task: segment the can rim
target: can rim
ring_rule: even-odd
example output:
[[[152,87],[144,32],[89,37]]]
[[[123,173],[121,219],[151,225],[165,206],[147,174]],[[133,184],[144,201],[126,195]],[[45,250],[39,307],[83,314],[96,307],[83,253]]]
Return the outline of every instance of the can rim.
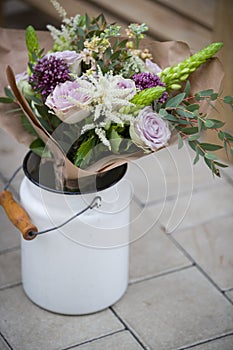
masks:
[[[56,188],[50,187],[44,184],[39,182],[36,177],[32,175],[32,171],[28,170],[28,163],[31,157],[37,158],[36,166],[39,168],[41,157],[32,151],[29,151],[24,158],[23,163],[23,170],[26,177],[34,184],[40,188],[53,193],[69,195],[80,195],[93,193],[100,192],[106,189],[111,187],[117,183],[123,178],[126,173],[128,166],[127,162],[113,169],[107,171],[100,174],[87,176],[85,179],[90,181],[93,185],[95,179],[95,188],[89,189],[84,190],[76,189],[72,191],[64,190],[57,190]]]

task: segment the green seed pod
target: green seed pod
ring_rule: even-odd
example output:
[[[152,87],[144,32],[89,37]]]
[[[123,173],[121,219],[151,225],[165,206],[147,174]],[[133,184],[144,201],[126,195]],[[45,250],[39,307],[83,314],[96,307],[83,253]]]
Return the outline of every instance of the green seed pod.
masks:
[[[157,87],[148,88],[143,90],[138,93],[129,101],[137,105],[144,106],[150,105],[153,101],[159,99],[162,95],[165,90],[166,90],[165,88],[160,86],[155,86]]]
[[[161,81],[165,83],[166,87],[166,90],[174,89],[174,85],[178,82],[186,80],[191,73],[193,72],[201,65],[218,52],[223,45],[224,44],[220,42],[216,42],[218,43],[213,43],[189,57],[175,66],[165,68],[162,72],[158,73]],[[173,88],[171,87],[173,84]]]
[[[169,88],[172,90],[177,90],[181,88],[181,85],[177,84],[172,84],[172,86],[171,84]]]

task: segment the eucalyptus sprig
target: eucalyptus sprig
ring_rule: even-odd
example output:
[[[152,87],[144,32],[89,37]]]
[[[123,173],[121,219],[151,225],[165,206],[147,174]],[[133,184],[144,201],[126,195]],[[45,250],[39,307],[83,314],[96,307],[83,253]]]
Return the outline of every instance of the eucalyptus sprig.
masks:
[[[167,120],[178,133],[178,148],[183,147],[183,140],[186,139],[189,145],[196,153],[194,160],[194,165],[199,161],[200,157],[203,157],[206,164],[216,176],[221,176],[218,167],[227,167],[227,165],[219,161],[218,156],[214,152],[224,148],[227,154],[233,156],[233,136],[229,133],[221,129],[226,124],[220,120],[209,118],[206,113],[201,112],[201,106],[200,101],[205,101],[213,107],[212,102],[220,99],[224,103],[229,104],[233,109],[233,98],[230,96],[226,96],[222,98],[215,92],[211,89],[198,92],[193,96],[187,95],[187,92],[180,93],[174,97],[168,99],[162,107],[158,109],[158,113],[163,119]],[[203,134],[207,130],[211,130],[217,134],[221,144],[208,143],[201,141]]]

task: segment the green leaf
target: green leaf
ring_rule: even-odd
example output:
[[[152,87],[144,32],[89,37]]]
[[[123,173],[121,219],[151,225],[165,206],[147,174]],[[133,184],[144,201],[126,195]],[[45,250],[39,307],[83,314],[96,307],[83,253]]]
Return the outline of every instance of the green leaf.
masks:
[[[216,100],[218,97],[218,93],[213,93],[213,95],[212,93],[210,97],[212,101]]]
[[[10,88],[6,87],[4,87],[4,91],[6,96],[11,99],[14,100],[15,100],[15,97]]]
[[[215,161],[215,164],[219,166],[220,167],[224,168],[228,167],[228,165]]]
[[[45,145],[43,141],[39,138],[35,139],[30,145],[30,149],[35,153],[42,157],[51,157],[51,154],[49,150]]]
[[[30,134],[35,136],[39,136],[38,135],[25,115],[22,115],[21,118],[21,122],[24,129],[26,131]]]
[[[233,97],[231,96],[225,96],[223,100],[225,102],[223,103],[232,104],[233,102]]]
[[[186,94],[185,93],[181,93],[172,98],[167,101],[166,106],[168,108],[174,108],[178,107],[181,102],[182,102],[185,97]]]
[[[212,128],[221,128],[225,123],[219,120],[213,119],[206,119],[204,123],[206,127],[211,129]]]
[[[184,143],[182,138],[180,134],[178,132],[177,136],[178,134],[178,149],[181,149],[183,147]]]
[[[160,116],[163,117],[168,115],[168,111],[167,113],[166,109],[160,108],[159,113]]]
[[[197,140],[200,138],[200,134],[198,133],[199,134],[194,134],[190,136],[189,135],[188,141],[192,141]]]
[[[233,156],[233,147],[231,147],[230,150],[231,155]]]
[[[32,101],[41,106],[43,106],[43,104],[41,100],[41,99],[38,98],[38,97],[31,95],[29,96],[31,97],[29,97],[31,101]]]
[[[223,141],[225,136],[223,131],[220,130],[218,133],[218,135],[219,139]]]
[[[196,134],[198,132],[198,128],[196,127],[192,127],[188,128],[178,128],[187,135]]]
[[[198,108],[200,107],[199,104],[191,104],[187,106],[186,109],[191,112],[193,112],[200,109]]]
[[[197,146],[195,142],[193,141],[188,141],[189,146],[195,151],[197,150]]]
[[[209,119],[206,119],[204,122],[205,126],[208,128],[213,128],[214,126],[214,122]]]
[[[6,97],[0,97],[0,103],[11,103],[15,101],[11,99],[12,98]]]
[[[225,139],[226,137],[228,141],[233,142],[233,136],[227,132],[224,132]]]
[[[208,152],[206,153],[205,153],[204,157],[210,160],[217,160],[218,159],[216,155]]]
[[[200,133],[202,129],[203,125],[203,121],[199,118],[198,119],[198,132]]]
[[[214,144],[206,143],[200,143],[201,147],[206,150],[209,151],[215,151],[223,148],[222,146]]]
[[[85,160],[85,164],[87,162],[91,155],[91,151],[92,149],[95,145],[96,144],[94,135],[92,137],[83,142],[81,145],[78,149],[75,156],[74,163],[77,167],[81,167],[79,166],[83,165],[83,161]]]
[[[179,115],[184,117],[193,119],[194,118],[194,114],[193,113],[182,108],[178,107],[176,110],[176,111]]]
[[[207,97],[213,94],[213,89],[208,89],[206,90],[200,91],[199,94],[201,97]]]
[[[216,176],[220,177],[220,173],[218,169],[215,167],[214,162],[214,161],[207,158],[204,158],[205,162],[207,165]]]
[[[180,123],[179,119],[174,116],[174,115],[167,113],[167,114],[162,117],[162,118],[167,120],[176,122],[180,124]]]
[[[199,160],[199,154],[197,151],[195,158],[193,162],[194,166]]]
[[[122,139],[122,138],[114,128],[112,128],[110,132],[110,138],[109,138],[111,146],[111,149],[113,153],[119,153],[119,149]]]
[[[117,50],[119,51],[116,51],[112,54],[110,58],[111,60],[112,61],[113,61],[119,57],[121,53],[121,50]]]

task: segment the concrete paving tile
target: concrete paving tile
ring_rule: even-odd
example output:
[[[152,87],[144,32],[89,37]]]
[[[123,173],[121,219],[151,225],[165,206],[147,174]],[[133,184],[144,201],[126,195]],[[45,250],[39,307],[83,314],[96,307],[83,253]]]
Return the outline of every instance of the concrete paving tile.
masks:
[[[0,252],[6,249],[10,249],[19,246],[20,242],[20,233],[13,225],[9,220],[6,215],[2,207],[0,205],[0,223],[1,221],[0,230]]]
[[[130,163],[129,169],[127,177],[131,183],[134,190],[134,193],[143,204],[157,200],[163,200],[170,196],[177,196],[181,193],[192,193],[194,189],[201,188],[211,184],[221,182],[221,180],[217,178],[214,179],[211,173],[205,164],[200,160],[194,167],[193,162],[194,157],[193,152],[188,146],[178,150],[177,145],[173,145],[158,152],[141,158]]]
[[[98,340],[90,342],[86,344],[76,347],[73,348],[73,350],[101,350],[105,349],[118,350],[138,350],[142,349],[142,348],[128,331],[123,331],[125,332],[121,332],[111,335],[107,336]]]
[[[227,336],[223,338],[211,341],[205,344],[199,345],[192,347],[192,350],[232,350],[233,348],[233,335],[231,336]]]
[[[10,350],[10,348],[1,336],[0,334],[0,349],[3,350]]]
[[[192,267],[187,269],[141,282],[130,286],[124,298],[114,306],[116,312],[140,337],[145,344],[151,349],[168,350],[172,350],[190,345],[212,337],[216,335],[220,335],[231,331],[233,327],[233,307],[195,267]]]
[[[133,281],[165,272],[186,266],[191,266],[190,262],[176,246],[171,241],[167,235],[160,229],[155,217],[148,211],[148,208],[139,208],[135,202],[131,207],[131,218],[133,218],[131,225],[131,236],[134,240],[131,241],[130,250],[130,279]]]
[[[16,283],[18,283],[21,281],[20,258],[20,250],[15,250],[17,251],[12,251],[1,254],[0,255],[0,288]]]
[[[123,329],[122,325],[109,309],[95,314],[84,316],[65,316],[51,313],[36,306],[26,297],[21,287],[10,288],[0,291],[0,326],[1,332],[14,350],[59,350],[70,346],[74,346],[86,341],[106,335]]]
[[[219,286],[222,290],[233,288],[233,272],[232,268],[233,264],[233,253],[232,255],[233,239],[232,229],[233,225],[233,217],[223,217],[225,218],[220,218],[199,226],[196,226],[191,229],[187,230],[178,231],[173,234],[175,238],[181,245],[192,257]]]
[[[177,229],[183,229],[192,227],[207,221],[209,221],[221,216],[232,215],[233,211],[232,205],[233,187],[222,178],[222,182],[205,188],[192,194],[188,194],[183,196],[181,195],[169,201],[154,204],[149,206],[149,209],[153,215],[159,215],[159,221],[168,233],[172,233]]]
[[[15,139],[4,131],[5,130],[0,129],[0,173],[7,179],[11,177],[11,176],[14,172],[22,163],[25,155],[28,151],[28,150],[23,144],[19,144]],[[12,183],[12,186],[16,189],[18,189],[23,176],[23,172],[21,172],[15,179]]]

